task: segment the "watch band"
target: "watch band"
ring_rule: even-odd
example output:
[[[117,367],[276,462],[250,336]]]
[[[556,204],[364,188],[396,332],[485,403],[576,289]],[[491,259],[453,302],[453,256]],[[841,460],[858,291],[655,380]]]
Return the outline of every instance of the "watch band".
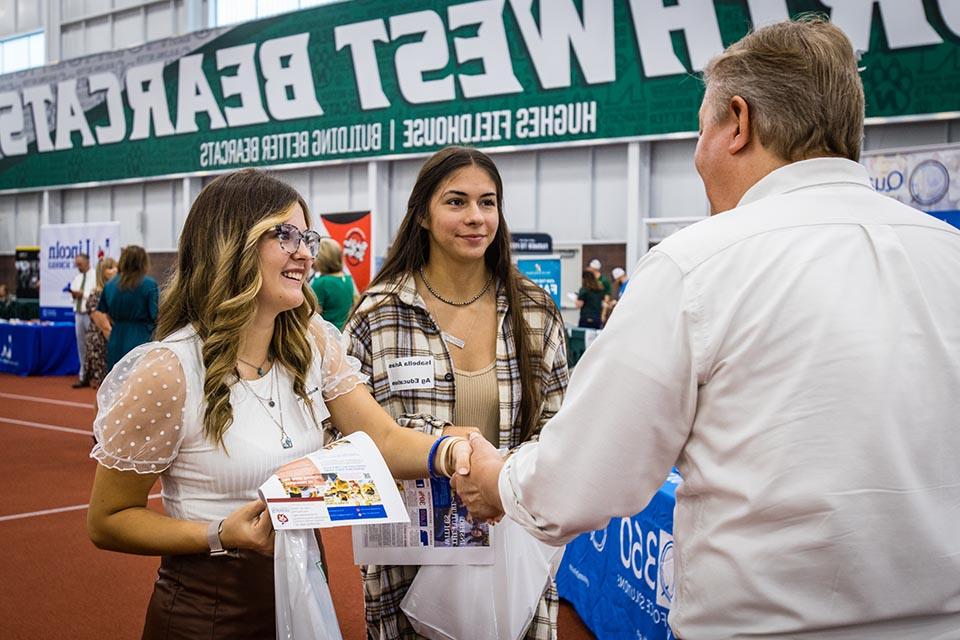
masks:
[[[213,556],[225,555],[229,552],[223,548],[220,538],[222,531],[224,519],[219,521],[211,521],[207,528],[207,536],[208,546],[210,550],[210,555]]]

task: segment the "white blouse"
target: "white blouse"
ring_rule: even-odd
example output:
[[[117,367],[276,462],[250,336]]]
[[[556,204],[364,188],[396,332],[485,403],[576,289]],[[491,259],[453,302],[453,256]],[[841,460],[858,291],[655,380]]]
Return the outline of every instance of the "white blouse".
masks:
[[[203,369],[200,340],[193,328],[184,328],[160,342],[151,342],[133,350],[113,368],[98,391],[99,411],[93,427],[98,440],[90,455],[102,465],[117,470],[160,474],[165,514],[181,519],[207,521],[223,518],[241,505],[257,497],[257,488],[282,464],[311,453],[333,439],[333,432],[319,426],[330,415],[324,404],[366,382],[358,361],[345,353],[341,335],[333,325],[315,316],[309,329],[315,355],[306,379],[308,396],[314,400],[313,412],[293,391],[293,375],[280,365],[259,380],[232,384],[230,395],[234,421],[224,433],[222,446],[211,441],[203,434]],[[283,428],[294,446],[283,449],[280,427],[282,407]],[[271,408],[267,399],[272,397],[276,406]]]

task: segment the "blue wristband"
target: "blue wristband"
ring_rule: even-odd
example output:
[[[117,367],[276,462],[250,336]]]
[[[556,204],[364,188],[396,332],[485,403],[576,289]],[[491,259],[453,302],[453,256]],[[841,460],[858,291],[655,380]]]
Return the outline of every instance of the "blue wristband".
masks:
[[[430,478],[435,479],[441,479],[445,477],[435,472],[434,462],[435,455],[439,446],[442,441],[450,437],[451,436],[440,436],[432,445],[428,454],[427,466]]]

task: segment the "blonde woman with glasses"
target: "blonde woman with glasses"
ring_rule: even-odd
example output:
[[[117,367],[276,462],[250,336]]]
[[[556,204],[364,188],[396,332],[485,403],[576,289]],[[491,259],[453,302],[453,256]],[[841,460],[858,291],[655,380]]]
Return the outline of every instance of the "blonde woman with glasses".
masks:
[[[176,270],[162,297],[155,341],[133,350],[113,369],[99,390],[99,411],[94,427],[99,442],[90,455],[99,462],[88,512],[88,532],[98,548],[163,557],[146,617],[143,638],[275,638],[273,559],[274,535],[269,517],[257,496],[257,488],[278,466],[316,450],[334,438],[324,422],[347,434],[363,429],[377,443],[393,473],[400,478],[426,477],[432,469],[448,475],[465,467],[470,446],[461,438],[436,438],[398,427],[370,396],[359,363],[344,352],[338,330],[315,314],[315,299],[307,293],[306,274],[321,237],[309,228],[309,211],[302,197],[291,187],[257,170],[244,170],[219,177],[206,186],[192,206],[181,236]],[[148,495],[158,479],[162,482],[163,513],[147,508]]]

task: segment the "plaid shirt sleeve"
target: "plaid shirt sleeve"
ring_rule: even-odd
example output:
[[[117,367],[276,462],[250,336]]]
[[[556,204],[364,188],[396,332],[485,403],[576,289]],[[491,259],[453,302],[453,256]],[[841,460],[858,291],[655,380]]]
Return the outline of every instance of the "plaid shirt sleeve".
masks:
[[[545,342],[545,346],[541,362],[542,372],[542,387],[543,399],[541,413],[536,429],[531,435],[528,441],[536,441],[539,437],[540,432],[549,419],[553,417],[559,409],[565,394],[569,378],[567,363],[566,338],[563,321],[558,314],[548,314],[549,320],[546,324],[543,338]]]

